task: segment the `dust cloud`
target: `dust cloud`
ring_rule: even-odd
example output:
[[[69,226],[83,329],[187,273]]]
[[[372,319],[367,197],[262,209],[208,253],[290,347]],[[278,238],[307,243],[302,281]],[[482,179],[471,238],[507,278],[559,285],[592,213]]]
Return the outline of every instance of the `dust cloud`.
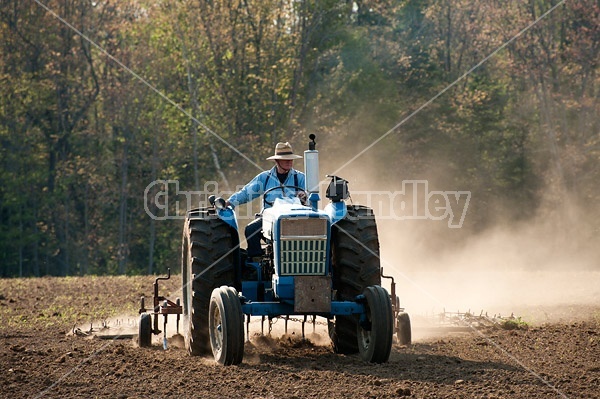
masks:
[[[384,269],[396,278],[398,296],[409,312],[419,314],[434,314],[444,311],[501,314],[507,316],[513,313],[532,323],[558,320],[570,316],[567,307],[575,305],[600,305],[600,271],[593,269],[589,254],[581,253],[564,254],[554,250],[542,251],[548,243],[527,236],[523,231],[508,231],[497,230],[474,237],[465,245],[453,251],[415,250],[408,257],[395,252],[397,240],[408,238],[394,234],[393,228],[385,227],[381,231],[381,252]]]
[[[512,314],[531,324],[585,318],[585,312],[596,312],[590,316],[600,317],[600,248],[594,245],[594,237],[599,233],[594,221],[586,220],[586,210],[570,208],[568,212],[541,206],[538,214],[520,222],[506,222],[499,208],[492,207],[488,210],[498,222],[478,231],[472,228],[473,214],[468,212],[470,207],[477,207],[477,197],[459,200],[455,206],[446,205],[444,199],[452,200],[457,193],[450,193],[445,197],[440,191],[467,191],[470,187],[449,187],[443,185],[444,177],[425,172],[416,177],[400,176],[394,181],[383,181],[380,177],[386,165],[369,154],[347,166],[337,174],[350,181],[350,190],[354,203],[368,205],[373,208],[378,222],[381,258],[385,273],[394,277],[401,304],[412,316],[432,316],[445,311],[497,314],[505,316]],[[322,176],[347,160],[329,159],[321,169]],[[450,224],[451,213],[465,209],[463,224],[458,226],[459,218],[454,214],[454,225]],[[401,181],[417,181],[431,185],[412,189]],[[427,190],[439,192],[437,196],[427,194]],[[391,192],[374,196],[372,192]],[[384,286],[389,289],[389,282],[384,281]]]
[[[267,318],[263,321],[261,317],[251,317],[246,337],[253,345],[264,346],[268,343],[275,348],[300,342],[306,342],[315,346],[330,346],[331,342],[328,333],[326,318],[318,317],[313,321],[310,316],[304,324],[304,337],[302,329],[302,318],[298,317],[290,317],[286,326],[285,317],[274,318],[270,324]],[[139,329],[139,316],[122,314],[118,316],[81,324],[75,327],[67,335],[75,335],[92,339],[121,340],[132,340],[136,346]],[[166,332],[167,348],[185,349],[185,322],[182,314],[178,323],[176,315],[168,315],[166,329],[164,323],[164,315],[158,315],[158,327],[161,332],[160,334],[152,334],[151,341],[153,346],[164,347],[165,330]],[[155,316],[151,316],[153,322]]]
[[[72,331],[69,331],[67,335],[72,335],[107,338],[124,339],[130,337],[138,332],[138,321],[136,316],[125,314],[102,319],[95,319],[88,322],[84,322],[73,327]]]

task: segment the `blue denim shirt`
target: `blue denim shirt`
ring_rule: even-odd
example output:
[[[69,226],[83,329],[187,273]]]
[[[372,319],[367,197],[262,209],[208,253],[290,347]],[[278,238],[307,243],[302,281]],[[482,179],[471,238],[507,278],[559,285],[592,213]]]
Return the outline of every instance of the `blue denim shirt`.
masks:
[[[240,190],[230,196],[229,201],[233,207],[249,202],[260,196],[266,191],[274,187],[278,187],[282,185],[277,176],[276,166],[271,169],[263,172],[256,176]],[[297,186],[305,189],[305,174],[292,168],[289,172],[287,177],[283,185],[288,186]],[[279,189],[268,192],[266,201],[273,203],[275,199],[284,197],[284,190],[286,197],[291,197],[295,195],[297,190],[290,188],[283,190]],[[265,208],[272,206],[265,202]]]

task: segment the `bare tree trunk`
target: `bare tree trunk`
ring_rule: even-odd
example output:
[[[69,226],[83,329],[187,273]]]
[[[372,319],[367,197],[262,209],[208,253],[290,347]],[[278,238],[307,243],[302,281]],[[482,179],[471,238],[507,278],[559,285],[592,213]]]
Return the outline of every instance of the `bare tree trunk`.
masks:
[[[148,265],[147,274],[153,274],[154,257],[154,253],[156,238],[156,221],[154,218],[150,218],[150,229],[149,248]],[[151,173],[152,181],[156,181],[157,177],[158,146],[157,141],[157,132],[155,132],[152,139],[152,160]],[[152,199],[152,211],[155,211],[154,197],[153,193],[148,193]]]
[[[119,274],[124,274],[126,269],[126,247],[127,249],[126,234],[127,198],[127,184],[128,162],[128,152],[129,140],[126,133],[125,135],[125,140],[123,148],[123,152],[121,162],[121,184],[120,191],[119,214],[118,250],[118,270]]]
[[[309,48],[309,41],[310,39],[309,28],[307,24],[306,5],[302,3],[302,8],[300,12],[301,24],[301,33],[300,48],[298,56],[298,64],[293,73],[293,81],[290,96],[289,94],[290,112],[288,123],[288,129],[290,129],[296,116],[296,103],[301,80],[304,72],[304,65]],[[273,140],[273,147],[275,144],[275,140]]]
[[[85,187],[84,196],[84,238],[83,242],[84,246],[83,250],[84,256],[80,273],[82,275],[87,275],[89,268],[89,249],[90,245],[89,240],[89,208],[88,204],[89,194],[89,183],[86,183]]]
[[[153,274],[154,270],[153,271],[154,259],[154,253],[156,237],[156,222],[155,220],[151,218],[150,223],[150,228],[149,251],[149,256],[147,273],[149,274]]]
[[[70,232],[70,208],[69,204],[70,200],[70,193],[68,187],[66,190],[66,194],[64,210],[65,214],[65,227],[64,246],[65,254],[64,256],[63,273],[64,276],[69,276],[70,272],[70,242],[69,238]]]
[[[545,89],[543,80],[542,78],[538,88],[536,91],[541,111],[541,116],[540,121],[542,124],[541,129],[546,132],[548,146],[559,182],[559,187],[561,191],[561,194],[567,192],[563,166],[561,161],[558,147],[556,143],[557,139],[551,115],[552,115],[551,105],[549,103],[548,94]]]
[[[198,90],[192,74],[190,61],[184,36],[178,23],[175,24],[182,44],[182,53],[186,67],[188,90],[190,98],[193,119],[192,121],[191,132],[193,136],[193,158],[195,186],[196,191],[200,190],[198,163],[198,120],[202,117],[198,100]],[[205,134],[213,164],[218,175],[225,187],[229,192],[230,187],[227,179],[221,167],[217,151],[212,142],[209,130]]]
[[[40,276],[39,259],[39,250],[38,227],[38,222],[37,207],[33,207],[33,225],[34,235],[35,239],[33,243],[33,274],[36,278]]]
[[[18,242],[19,264],[19,277],[23,277],[23,243],[22,245],[23,239],[23,213],[22,206],[19,206],[19,238]]]
[[[452,69],[451,47],[452,45],[452,17],[451,6],[448,1],[446,4],[446,15],[447,29],[445,41],[445,64],[446,72],[451,73]]]

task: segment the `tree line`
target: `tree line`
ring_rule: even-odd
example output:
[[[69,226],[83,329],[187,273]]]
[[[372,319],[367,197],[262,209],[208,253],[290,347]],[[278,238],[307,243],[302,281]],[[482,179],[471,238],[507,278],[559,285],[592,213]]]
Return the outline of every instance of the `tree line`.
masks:
[[[309,132],[318,134],[322,148],[331,148],[340,159],[349,159],[388,133],[354,164],[374,166],[378,180],[398,184],[400,177],[429,177],[445,186],[472,190],[473,200],[466,229],[474,234],[492,225],[499,210],[508,221],[526,220],[543,212],[557,218],[591,224],[600,217],[600,165],[598,68],[600,35],[600,7],[597,1],[529,0],[517,3],[488,0],[319,0],[295,1],[277,0],[85,1],[65,0],[29,1],[3,0],[0,9],[0,277],[15,276],[160,273],[179,267],[181,220],[155,220],[147,215],[144,193],[151,181],[176,179],[184,190],[199,190],[210,180],[230,191],[256,174],[279,140],[292,140],[301,146]],[[583,221],[579,209],[589,212]]]

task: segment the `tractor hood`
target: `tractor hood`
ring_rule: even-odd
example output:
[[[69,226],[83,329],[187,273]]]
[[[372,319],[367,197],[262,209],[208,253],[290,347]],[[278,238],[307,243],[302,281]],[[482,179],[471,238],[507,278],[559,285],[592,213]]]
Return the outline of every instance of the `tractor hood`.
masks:
[[[325,218],[331,223],[331,215],[324,211],[318,210],[314,210],[309,206],[303,206],[297,198],[287,198],[283,199],[277,198],[272,207],[268,208],[263,211],[263,223],[262,227],[264,237],[271,240],[273,239],[274,226],[279,219],[284,218],[288,219],[293,218]]]

